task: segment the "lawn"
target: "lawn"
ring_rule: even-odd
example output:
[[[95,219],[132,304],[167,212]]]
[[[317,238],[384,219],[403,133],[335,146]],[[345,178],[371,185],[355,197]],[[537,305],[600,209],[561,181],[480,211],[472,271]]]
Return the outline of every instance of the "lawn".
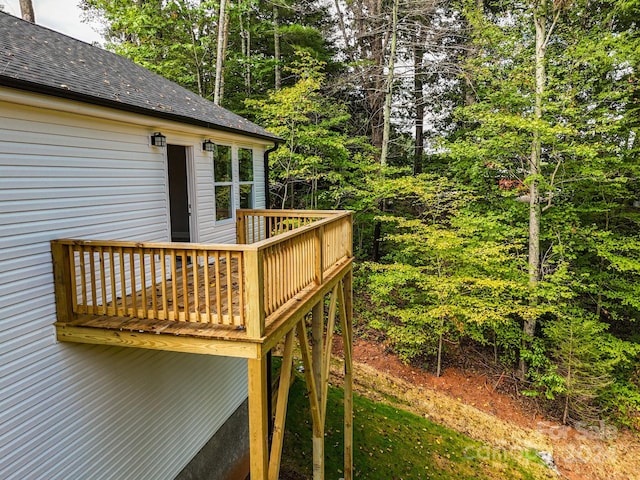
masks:
[[[534,452],[513,453],[485,445],[466,436],[433,423],[426,419],[398,408],[356,395],[354,399],[354,478],[374,480],[453,479],[536,479],[553,477],[552,472],[541,464]],[[297,377],[290,393],[282,466],[282,478],[293,479],[312,479],[311,418],[303,380]],[[343,477],[343,415],[342,390],[331,387],[329,391],[325,446],[326,452],[325,479],[337,480]]]

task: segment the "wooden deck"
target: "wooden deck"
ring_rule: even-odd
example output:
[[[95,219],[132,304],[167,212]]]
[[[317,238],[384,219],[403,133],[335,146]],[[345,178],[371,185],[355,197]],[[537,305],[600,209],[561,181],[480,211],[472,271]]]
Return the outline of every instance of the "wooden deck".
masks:
[[[88,343],[102,343],[257,358],[265,348],[270,348],[283,336],[282,325],[309,312],[309,302],[327,293],[352,265],[351,212],[243,210],[238,212],[237,228],[239,245],[223,245],[172,243],[145,243],[65,239],[52,242],[58,311],[57,333],[60,340]],[[222,345],[226,341],[237,345]],[[201,341],[202,348],[194,347]]]
[[[303,362],[313,429],[313,480],[324,480],[324,437],[332,343],[335,327],[340,324],[344,352],[344,480],[353,480],[353,419],[351,350],[352,328],[352,218],[350,212],[311,211],[239,210],[237,214],[237,245],[219,245],[180,243],[148,243],[62,239],[51,242],[57,313],[56,331],[59,341],[120,346],[247,358],[248,375],[250,474],[251,480],[277,480],[279,476],[289,386],[294,362],[294,341],[297,337]],[[272,441],[269,446],[269,420],[266,354],[282,340],[284,345],[281,381],[279,385]],[[311,328],[305,322],[310,316]]]

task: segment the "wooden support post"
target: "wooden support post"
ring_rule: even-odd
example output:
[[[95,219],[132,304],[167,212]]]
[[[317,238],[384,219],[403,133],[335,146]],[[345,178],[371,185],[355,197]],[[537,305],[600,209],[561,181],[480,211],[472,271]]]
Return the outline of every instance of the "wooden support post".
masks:
[[[288,398],[291,382],[293,363],[293,348],[295,336],[295,331],[292,329],[286,336],[281,368],[275,417],[271,449],[269,464],[269,480],[278,480],[280,468],[285,426]]]
[[[340,289],[343,285],[339,281],[334,287],[331,294],[326,330],[326,334],[324,348],[324,358],[322,376],[323,380],[321,396],[322,399],[321,408],[323,412],[323,417],[326,423],[326,409],[328,394],[331,357],[336,318],[337,302]],[[342,301],[340,305],[342,306]]]
[[[353,336],[352,317],[352,307],[353,303],[352,288],[352,270],[350,270],[342,280],[343,287],[340,291],[341,294],[339,299],[341,312],[340,313],[343,336],[344,364],[344,480],[353,480],[353,383],[352,360],[352,340]]]
[[[323,357],[324,348],[323,345],[324,323],[323,316],[323,301],[322,301],[313,306],[312,313],[312,362],[314,378],[316,387],[318,387],[316,394],[319,405],[322,405],[323,365],[324,364]]]
[[[248,359],[248,388],[249,418],[250,469],[250,474],[251,480],[267,480],[268,468],[268,420],[267,391],[266,359],[264,357],[257,359]]]
[[[244,281],[245,288],[246,322],[247,336],[250,338],[260,338],[264,335],[265,323],[264,292],[264,271],[263,252],[260,250],[254,250],[248,249],[243,253],[244,261],[244,279],[238,281]],[[230,304],[229,309],[230,315],[232,310]]]
[[[319,410],[320,424],[314,429],[313,440],[313,470],[314,480],[322,480],[324,477],[324,427],[326,415],[325,406],[323,395],[325,379],[323,378],[324,366],[324,344],[323,340],[324,328],[324,308],[323,301],[316,303],[312,310],[312,336],[313,340],[312,357],[312,365],[314,380],[316,388],[316,394]]]
[[[57,311],[57,318],[59,322],[69,322],[74,319],[72,290],[72,273],[75,275],[71,270],[70,255],[70,247],[52,240],[51,245],[55,292],[56,307]]]
[[[305,329],[304,320],[301,320],[297,325],[297,330],[305,371],[306,386],[312,415],[313,437],[313,480],[324,480],[324,421],[320,412],[320,406],[318,400],[317,391],[320,387],[316,384],[313,369],[312,356]]]

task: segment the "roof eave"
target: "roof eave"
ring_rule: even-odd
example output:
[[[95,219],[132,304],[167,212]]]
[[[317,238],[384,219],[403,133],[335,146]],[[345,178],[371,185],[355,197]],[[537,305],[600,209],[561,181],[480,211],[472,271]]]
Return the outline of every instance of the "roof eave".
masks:
[[[174,121],[221,131],[248,136],[275,143],[282,143],[283,139],[275,135],[266,135],[204,121],[184,116],[169,112],[149,108],[145,108],[125,103],[84,94],[69,90],[56,88],[41,84],[4,76],[0,76],[0,85],[21,90],[48,95],[60,98],[77,101],[103,107],[113,108],[119,110]]]

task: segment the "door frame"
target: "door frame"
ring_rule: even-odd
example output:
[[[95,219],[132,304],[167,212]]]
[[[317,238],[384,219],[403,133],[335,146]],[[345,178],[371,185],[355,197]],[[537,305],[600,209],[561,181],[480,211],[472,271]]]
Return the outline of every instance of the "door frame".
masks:
[[[186,179],[188,212],[188,216],[190,243],[197,243],[199,238],[197,224],[197,212],[195,172],[194,146],[177,142],[167,142],[167,147],[165,151],[165,169],[167,209],[167,225],[170,242],[172,233],[171,222],[171,204],[169,182],[169,145],[181,147],[185,149],[185,161]]]

